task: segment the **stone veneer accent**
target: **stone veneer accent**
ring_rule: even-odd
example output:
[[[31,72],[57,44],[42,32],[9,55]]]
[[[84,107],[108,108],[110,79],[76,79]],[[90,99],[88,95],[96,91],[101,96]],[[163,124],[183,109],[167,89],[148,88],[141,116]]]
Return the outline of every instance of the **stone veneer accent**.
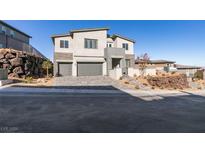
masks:
[[[55,52],[54,57],[54,61],[57,60],[73,60],[73,53],[65,53]]]
[[[60,60],[64,61],[69,60],[67,61],[71,60],[72,62],[73,58],[73,53],[69,53],[55,52],[54,55],[54,77],[58,72],[58,65],[57,61],[62,61]]]

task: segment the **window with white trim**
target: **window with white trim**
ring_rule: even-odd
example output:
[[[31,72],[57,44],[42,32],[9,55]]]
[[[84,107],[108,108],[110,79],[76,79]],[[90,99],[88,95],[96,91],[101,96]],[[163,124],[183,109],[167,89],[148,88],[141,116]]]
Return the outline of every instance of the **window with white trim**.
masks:
[[[84,42],[84,47],[88,49],[97,49],[97,44],[98,40],[96,39],[85,39]]]
[[[112,43],[107,43],[107,47],[112,48]]]
[[[122,49],[123,48],[126,50],[130,49],[128,47],[128,43],[123,43],[122,45]]]
[[[3,26],[2,25],[1,30],[3,33],[6,33],[6,28],[7,27]]]
[[[13,30],[10,30],[10,34],[13,38],[15,35],[15,34]]]
[[[60,40],[60,48],[69,48],[69,41],[65,40]]]

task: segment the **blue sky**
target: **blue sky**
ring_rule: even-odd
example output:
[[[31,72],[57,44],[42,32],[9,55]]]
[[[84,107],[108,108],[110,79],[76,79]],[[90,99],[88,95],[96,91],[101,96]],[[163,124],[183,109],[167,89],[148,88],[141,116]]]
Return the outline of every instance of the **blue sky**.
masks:
[[[54,34],[59,34],[66,33],[72,29],[86,28],[105,27],[109,27],[110,29],[108,33],[111,34],[117,33],[132,39],[136,40],[135,47],[135,54],[140,55],[145,52],[148,53],[151,59],[160,59],[173,60],[180,64],[195,65],[205,66],[205,21],[164,21],[134,20],[130,21],[124,20],[121,21],[117,20],[103,20],[97,21],[91,20],[74,20],[76,21],[66,20],[61,21],[59,20],[24,20],[26,21],[18,20],[7,20],[6,22],[28,34],[32,36],[31,43],[32,45],[44,54],[44,55],[52,60],[53,56],[53,45],[50,36]]]

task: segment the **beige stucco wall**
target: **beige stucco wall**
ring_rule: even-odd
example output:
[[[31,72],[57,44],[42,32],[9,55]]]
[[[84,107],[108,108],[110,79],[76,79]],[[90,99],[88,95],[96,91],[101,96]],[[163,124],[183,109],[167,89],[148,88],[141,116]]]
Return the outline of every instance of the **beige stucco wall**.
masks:
[[[54,48],[55,52],[61,52],[72,53],[74,48],[73,45],[72,41],[73,41],[71,37],[72,36],[67,36],[63,37],[59,37],[55,38],[55,50]],[[69,48],[60,48],[60,40],[65,40],[69,41]]]
[[[74,33],[73,36],[73,40],[74,56],[104,56],[104,48],[106,47],[107,41],[107,31],[105,30],[101,31],[94,31],[88,32]],[[84,42],[85,38],[90,39],[97,39],[97,49],[88,49],[84,48]]]
[[[134,43],[123,39],[118,37],[117,37],[114,42],[114,47],[121,48],[122,48],[122,44],[124,43],[128,43],[128,50],[125,50],[125,54],[134,54]]]
[[[185,74],[189,77],[191,77],[196,73],[198,69],[178,69],[177,72],[184,74]]]
[[[122,75],[122,68],[114,68],[116,69],[109,70],[109,76],[114,79],[117,80],[119,80]]]
[[[145,77],[147,75],[156,75],[156,69],[154,68],[146,68],[144,72]],[[143,73],[137,68],[133,69],[134,74],[133,72],[133,74],[137,76],[139,76]]]

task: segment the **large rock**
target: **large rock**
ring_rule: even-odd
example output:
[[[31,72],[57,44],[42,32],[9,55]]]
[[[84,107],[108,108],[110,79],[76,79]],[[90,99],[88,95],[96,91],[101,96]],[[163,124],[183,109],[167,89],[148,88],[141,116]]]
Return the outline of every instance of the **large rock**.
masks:
[[[10,69],[11,67],[11,65],[9,64],[3,64],[3,68],[6,69]]]
[[[16,77],[16,78],[28,76],[42,76],[44,75],[42,67],[42,64],[45,59],[39,58],[41,57],[36,57],[36,56],[31,54],[31,53],[20,51],[12,49],[0,49],[0,67],[3,67],[8,69],[9,76],[12,77]]]
[[[8,77],[13,78],[19,78],[19,75],[16,73],[10,73],[8,76]]]
[[[0,53],[0,59],[3,59],[4,58],[4,54]]]
[[[22,58],[15,58],[10,60],[11,65],[15,67],[23,65],[23,63]]]
[[[21,67],[21,66],[17,67],[12,71],[15,73],[19,75],[19,74],[23,74],[24,73],[22,68]]]
[[[5,56],[6,59],[10,59],[15,58],[15,55],[11,54],[12,53],[7,53]]]
[[[181,75],[167,76],[161,76],[151,77],[151,76],[147,79],[150,85],[155,86],[161,88],[170,88],[179,89],[188,88],[189,86],[187,78],[187,76],[183,74],[179,74]]]
[[[1,59],[0,62],[1,63],[5,64],[9,64],[10,63],[8,59]]]

